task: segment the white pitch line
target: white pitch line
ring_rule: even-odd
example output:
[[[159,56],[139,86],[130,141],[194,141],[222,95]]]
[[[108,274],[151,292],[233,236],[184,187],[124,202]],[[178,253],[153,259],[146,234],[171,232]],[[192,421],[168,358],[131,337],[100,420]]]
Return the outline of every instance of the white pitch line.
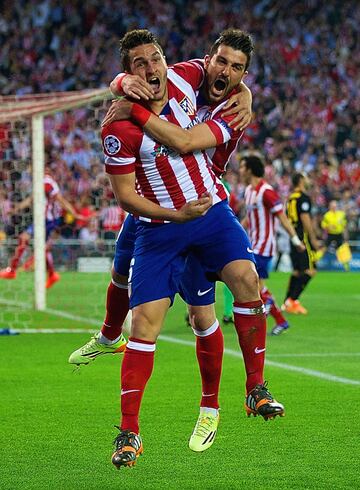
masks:
[[[337,376],[327,373],[305,368],[277,362],[266,359],[266,365],[271,366],[290,371],[298,372],[306,375],[323,379],[330,381],[337,382],[345,384],[354,385],[360,385],[360,381]],[[195,346],[194,342],[179,339],[167,336],[160,335],[159,339],[164,341],[186,345]],[[236,357],[242,357],[241,352],[229,349],[225,349],[224,353]]]
[[[278,362],[269,360],[267,355],[266,365],[276,367],[284,370],[296,372],[306,375],[344,384],[353,385],[360,385],[360,381],[337,376],[319,371]],[[94,325],[100,325],[101,321],[86,318],[61,311],[52,309],[47,309],[43,312],[65,318]],[[29,333],[92,333],[95,331],[91,329],[25,329],[20,332]],[[196,346],[194,342],[176,338],[164,335],[160,335],[158,340],[185,345],[193,347]],[[229,349],[225,349],[225,353],[234,357],[242,357],[241,352]],[[15,304],[15,302],[2,299],[0,299],[0,303],[2,301],[8,304]],[[24,307],[31,308],[31,305],[20,305]]]

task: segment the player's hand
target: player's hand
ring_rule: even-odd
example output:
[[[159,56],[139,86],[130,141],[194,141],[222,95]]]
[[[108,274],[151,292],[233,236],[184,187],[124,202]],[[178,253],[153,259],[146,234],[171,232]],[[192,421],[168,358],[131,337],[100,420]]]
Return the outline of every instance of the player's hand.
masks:
[[[316,241],[315,239],[311,241],[312,248],[316,251],[320,250],[321,248],[321,244],[317,239]]]
[[[199,199],[186,203],[181,209],[177,211],[177,217],[176,222],[183,223],[191,220],[205,215],[212,205],[212,196],[209,195],[209,193],[204,193]]]
[[[296,248],[298,252],[303,252],[307,249],[306,248],[303,242],[301,242]]]
[[[127,74],[123,79],[121,83],[122,89],[125,95],[133,98],[138,100],[142,99],[147,100],[153,98],[154,94],[152,87],[147,81],[137,75],[133,75]]]
[[[133,103],[125,99],[121,99],[117,100],[114,100],[107,113],[101,125],[103,127],[109,124],[114,121],[121,120],[125,120],[130,119],[131,110],[133,105]]]
[[[234,115],[234,117],[228,125],[235,130],[244,130],[250,123],[252,119],[252,97],[250,91],[242,91],[232,96],[231,96],[224,107],[223,116],[229,116]]]

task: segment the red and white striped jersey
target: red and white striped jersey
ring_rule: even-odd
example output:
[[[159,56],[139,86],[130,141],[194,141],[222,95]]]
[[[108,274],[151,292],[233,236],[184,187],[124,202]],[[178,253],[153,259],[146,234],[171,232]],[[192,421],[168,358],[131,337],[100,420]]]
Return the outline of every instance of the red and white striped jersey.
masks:
[[[283,211],[283,205],[280,198],[272,186],[263,180],[261,180],[255,188],[250,185],[245,188],[245,199],[248,222],[248,232],[254,253],[258,255],[269,257],[274,255],[275,251],[275,242],[274,223],[276,215]]]
[[[102,132],[106,171],[111,174],[123,174],[135,172],[141,195],[165,208],[174,209],[179,209],[187,202],[197,199],[205,192],[209,192],[212,196],[214,204],[225,199],[226,195],[225,189],[210,168],[211,163],[205,152],[201,151],[180,155],[170,148],[155,141],[140,128],[130,121],[116,121],[105,127]],[[200,122],[196,114],[196,92],[202,83],[204,75],[203,69],[199,64],[191,62],[177,64],[168,69],[168,92],[169,100],[159,117],[185,128],[189,128]],[[218,117],[206,122],[216,138],[218,144],[226,143],[231,139],[233,132],[227,125],[227,121],[222,118],[219,113]],[[143,220],[150,222],[149,218],[139,217]]]
[[[61,216],[62,212],[62,208],[56,205],[56,197],[60,191],[59,187],[55,180],[49,175],[45,174],[44,179],[44,186],[46,202],[45,203],[45,219],[48,221],[52,221],[57,219]]]
[[[212,163],[212,169],[217,177],[221,178],[223,173],[225,172],[227,163],[231,155],[235,150],[239,141],[243,134],[243,132],[233,130],[227,126],[227,122],[233,117],[227,118],[222,117],[222,111],[227,102],[227,99],[216,106],[212,106],[204,103],[202,98],[198,95],[198,116],[201,122],[205,122],[210,120],[214,120],[227,127],[227,129],[231,136],[227,141],[213,148],[207,149],[206,152]]]
[[[102,223],[103,230],[108,231],[118,231],[121,227],[126,217],[126,213],[123,209],[118,206],[109,206],[102,209],[99,216]]]

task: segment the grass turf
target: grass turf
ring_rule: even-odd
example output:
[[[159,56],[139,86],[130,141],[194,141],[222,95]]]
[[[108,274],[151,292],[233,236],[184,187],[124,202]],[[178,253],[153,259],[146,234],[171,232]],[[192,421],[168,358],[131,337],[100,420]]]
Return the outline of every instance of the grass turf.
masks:
[[[221,420],[216,440],[211,449],[201,454],[192,453],[186,445],[197,417],[200,387],[197,365],[193,347],[159,340],[154,371],[144,396],[141,418],[141,429],[145,451],[134,469],[115,470],[110,463],[111,442],[117,431],[111,425],[118,424],[120,355],[99,359],[76,374],[66,362],[70,352],[88,339],[88,334],[19,335],[0,338],[2,428],[0,432],[0,489],[108,489],[112,488],[197,489],[239,489],[251,487],[290,489],[339,488],[358,488],[360,484],[358,468],[359,440],[359,386],[315,377],[317,371],[352,380],[359,380],[360,325],[358,276],[354,274],[322,273],[315,278],[304,295],[303,302],[310,309],[307,317],[291,317],[291,330],[279,337],[269,337],[266,376],[270,381],[270,390],[286,405],[287,417],[265,423],[262,419],[247,419],[243,408],[244,372],[242,359],[230,354],[225,355],[221,391]],[[101,321],[108,275],[64,273],[61,281],[50,290],[48,296],[48,308]],[[81,322],[59,317],[48,312],[40,313],[13,306],[2,307],[2,326],[52,328],[94,327],[92,323]],[[193,336],[183,324],[184,305],[178,300],[169,312],[163,334],[183,340],[193,340]],[[16,281],[1,281],[0,297],[26,302],[26,292],[30,290],[31,274],[20,274]],[[286,274],[272,274],[269,285],[280,301],[287,281]],[[238,351],[233,325],[223,327],[227,349]],[[288,365],[316,372],[312,374],[288,370]],[[221,318],[222,295],[218,294],[218,310]]]

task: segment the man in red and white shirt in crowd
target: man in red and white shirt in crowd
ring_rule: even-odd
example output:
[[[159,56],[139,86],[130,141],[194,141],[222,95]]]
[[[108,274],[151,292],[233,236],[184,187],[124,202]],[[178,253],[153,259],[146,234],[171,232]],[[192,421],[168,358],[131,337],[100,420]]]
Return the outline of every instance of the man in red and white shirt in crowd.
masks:
[[[122,226],[127,214],[122,208],[118,206],[115,200],[103,199],[101,209],[98,216],[100,221],[102,238],[105,239],[115,239],[118,233]]]
[[[50,237],[52,232],[58,227],[62,213],[62,209],[66,210],[78,219],[83,218],[76,211],[70,202],[62,196],[57,183],[47,172],[44,177],[44,188],[46,201],[45,206],[46,247],[46,259],[47,277],[46,288],[50,288],[54,284],[60,279],[60,275],[54,269],[53,257],[51,252]],[[17,269],[24,253],[28,247],[33,234],[33,226],[32,224],[19,235],[18,242],[19,242],[11,259],[8,267],[0,271],[0,279],[15,279],[17,274]],[[33,196],[29,196],[14,207],[11,213],[15,214],[31,206]]]
[[[241,160],[239,169],[241,180],[247,185],[245,192],[246,216],[242,222],[243,225],[248,231],[256,263],[257,271],[259,275],[260,294],[268,313],[275,319],[276,323],[270,334],[278,335],[289,328],[289,325],[275,301],[274,297],[265,284],[265,279],[269,278],[269,270],[276,245],[274,224],[276,217],[288,234],[292,243],[302,252],[305,248],[297,235],[295,230],[285,214],[281,199],[271,185],[264,180],[264,164],[261,158],[255,155],[248,155]]]

